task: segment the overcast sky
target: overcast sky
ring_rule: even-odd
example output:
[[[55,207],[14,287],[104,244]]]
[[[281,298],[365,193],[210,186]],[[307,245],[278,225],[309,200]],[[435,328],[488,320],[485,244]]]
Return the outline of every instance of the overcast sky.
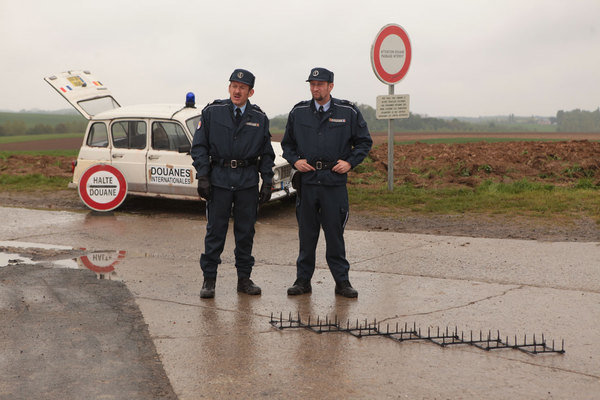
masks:
[[[600,106],[600,1],[596,0],[383,0],[365,1],[343,0],[313,1],[255,0],[237,1],[147,0],[143,1],[111,0],[0,0],[0,110],[42,109],[53,110],[71,107],[42,78],[47,75],[72,69],[86,69],[110,89],[121,105],[144,103],[183,103],[188,90],[196,94],[198,106],[202,106],[216,98],[226,98],[229,74],[237,67],[249,69],[256,75],[255,95],[251,100],[271,116],[287,113],[299,100],[311,98],[306,81],[311,67],[322,66],[335,72],[334,96],[375,107],[376,95],[388,94],[388,87],[377,79],[371,67],[370,50],[378,31],[389,22],[399,24],[408,32],[413,50],[410,68],[404,79],[395,85],[395,94],[410,94],[410,112],[435,116],[537,115],[552,116],[559,110],[594,110]]]

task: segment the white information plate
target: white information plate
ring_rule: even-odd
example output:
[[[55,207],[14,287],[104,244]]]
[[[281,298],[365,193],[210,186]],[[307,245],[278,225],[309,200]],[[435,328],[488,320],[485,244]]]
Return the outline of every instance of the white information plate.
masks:
[[[399,94],[397,95],[383,95],[377,96],[376,105],[376,119],[400,119],[409,117],[409,94]]]

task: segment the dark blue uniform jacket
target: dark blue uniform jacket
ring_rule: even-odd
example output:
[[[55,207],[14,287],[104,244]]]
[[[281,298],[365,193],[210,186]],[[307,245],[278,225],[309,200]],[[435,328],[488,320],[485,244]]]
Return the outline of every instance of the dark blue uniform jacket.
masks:
[[[233,117],[233,104],[229,98],[225,100],[217,100],[205,107],[202,111],[200,125],[194,136],[191,153],[193,164],[199,176],[210,176],[211,184],[218,187],[234,190],[244,189],[257,185],[259,181],[258,172],[260,172],[263,181],[268,184],[272,183],[275,154],[270,141],[269,120],[259,107],[248,102],[240,123],[237,129]],[[248,160],[259,157],[258,165],[234,168],[211,164],[210,160]]]
[[[299,159],[305,159],[313,165],[316,161],[329,162],[336,161],[340,159],[349,162],[353,168],[362,162],[367,155],[372,145],[372,140],[369,133],[367,125],[361,113],[355,105],[347,101],[332,98],[329,110],[320,118],[312,100],[300,102],[290,111],[282,144],[284,158],[292,165]],[[302,173],[302,184],[339,185],[345,185],[347,181],[347,174],[339,174],[326,169]]]

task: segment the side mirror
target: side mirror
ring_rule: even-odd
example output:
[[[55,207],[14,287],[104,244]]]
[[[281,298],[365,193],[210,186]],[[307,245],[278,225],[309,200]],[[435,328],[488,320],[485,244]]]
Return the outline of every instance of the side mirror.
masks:
[[[191,149],[191,145],[190,144],[187,144],[179,146],[178,151],[180,153],[190,153]]]

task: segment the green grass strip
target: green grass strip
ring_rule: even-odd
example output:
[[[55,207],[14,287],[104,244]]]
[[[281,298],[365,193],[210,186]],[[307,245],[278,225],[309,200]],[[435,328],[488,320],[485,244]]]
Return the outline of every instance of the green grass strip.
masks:
[[[396,186],[393,192],[388,191],[385,185],[375,188],[356,185],[349,185],[349,199],[354,209],[374,212],[384,215],[393,216],[408,212],[420,214],[452,214],[475,213],[539,216],[548,218],[558,216],[565,217],[586,215],[600,223],[600,203],[598,199],[600,191],[597,187],[581,184],[570,188],[558,187],[524,180],[508,184],[487,181],[476,188],[443,188],[435,189],[415,188],[409,185]]]
[[[63,189],[67,189],[71,178],[57,177],[47,177],[41,174],[17,175],[0,174],[0,186],[1,190],[12,191],[50,191]]]
[[[84,135],[80,132],[81,133],[74,133],[52,134],[26,135],[6,136],[0,136],[0,144],[22,142],[36,141],[43,140],[59,139],[70,138],[83,138]]]

